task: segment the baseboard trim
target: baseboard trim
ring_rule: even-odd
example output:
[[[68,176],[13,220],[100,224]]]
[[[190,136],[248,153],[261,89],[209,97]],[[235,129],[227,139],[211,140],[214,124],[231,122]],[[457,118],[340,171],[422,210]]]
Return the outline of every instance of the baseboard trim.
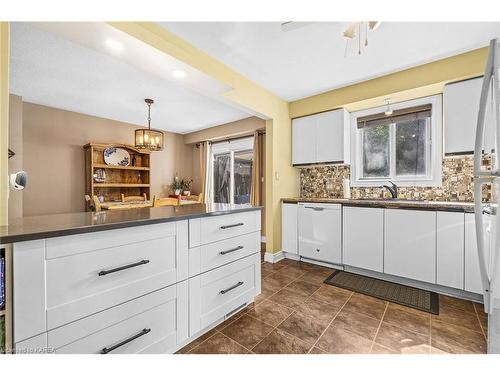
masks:
[[[264,255],[264,261],[271,263],[276,263],[280,261],[285,258],[285,257],[282,251],[281,251],[277,253],[272,253],[266,252]]]
[[[290,253],[282,251],[284,258],[290,259],[298,261],[300,261],[300,257],[299,255],[294,253]]]

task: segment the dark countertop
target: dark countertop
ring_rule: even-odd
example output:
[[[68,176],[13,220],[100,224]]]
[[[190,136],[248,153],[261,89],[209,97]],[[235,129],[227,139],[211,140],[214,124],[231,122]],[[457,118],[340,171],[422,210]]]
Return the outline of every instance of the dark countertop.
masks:
[[[309,202],[314,203],[334,203],[341,204],[345,206],[373,207],[384,208],[395,208],[423,210],[447,211],[456,212],[461,212],[474,213],[474,203],[470,202],[458,202],[436,201],[422,201],[398,199],[393,200],[389,199],[354,199],[332,198],[282,198],[282,202],[287,203]]]
[[[26,217],[12,222],[5,226],[0,226],[0,244],[4,244],[39,239],[40,239],[115,229],[196,218],[201,217],[222,215],[262,209],[261,207],[248,205],[212,204],[193,204],[178,206],[170,206],[154,208],[143,208],[124,210],[115,210],[96,212],[83,212]]]

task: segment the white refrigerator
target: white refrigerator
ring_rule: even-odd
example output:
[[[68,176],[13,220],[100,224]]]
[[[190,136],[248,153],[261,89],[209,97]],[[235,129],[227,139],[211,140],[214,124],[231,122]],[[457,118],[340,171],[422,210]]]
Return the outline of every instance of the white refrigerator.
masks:
[[[488,353],[500,353],[500,265],[499,261],[500,233],[500,220],[497,220],[498,195],[500,191],[500,165],[498,161],[498,154],[500,142],[500,97],[499,86],[500,70],[499,60],[500,46],[495,38],[490,42],[489,53],[484,75],[479,108],[474,153],[474,187],[475,219],[478,254],[482,285],[485,311],[488,315]],[[483,189],[489,189],[487,196],[483,198]],[[483,160],[487,160],[487,167],[483,166]]]

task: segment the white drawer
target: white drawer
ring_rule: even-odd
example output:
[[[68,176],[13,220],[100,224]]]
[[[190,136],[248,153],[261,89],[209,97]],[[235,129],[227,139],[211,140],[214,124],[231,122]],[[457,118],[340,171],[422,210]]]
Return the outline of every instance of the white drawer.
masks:
[[[155,228],[143,228],[143,235],[140,241],[120,245],[83,252],[79,251],[84,245],[77,242],[67,244],[76,251],[70,252],[65,249],[65,255],[48,259],[46,263],[46,307],[47,329],[49,330],[83,317],[172,284],[183,279],[179,272],[179,263],[187,263],[187,259],[183,260],[183,256],[187,249],[179,249],[177,245],[176,227],[175,222]]]
[[[240,306],[253,300],[256,295],[260,293],[260,254],[254,254],[247,257],[213,270],[189,279],[190,319],[190,336],[212,324]]]
[[[102,349],[112,350],[108,353],[116,354],[149,353],[172,353],[176,348],[178,343],[186,340],[188,323],[187,317],[188,281],[180,283],[139,298],[48,332],[48,348],[53,348],[56,353],[79,354],[105,354]]]
[[[189,220],[189,225],[190,247],[194,247],[234,237],[261,230],[261,215],[260,210],[251,211],[225,215],[220,215]]]
[[[245,257],[260,251],[260,232],[255,232],[243,235],[193,248],[189,249],[189,277],[205,272]]]

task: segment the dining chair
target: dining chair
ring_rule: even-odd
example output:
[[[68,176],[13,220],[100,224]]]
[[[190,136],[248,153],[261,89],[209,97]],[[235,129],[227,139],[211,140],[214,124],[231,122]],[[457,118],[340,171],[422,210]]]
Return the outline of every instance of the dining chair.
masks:
[[[153,207],[171,206],[175,206],[179,205],[179,200],[176,198],[169,197],[165,198],[156,198],[156,196],[153,196]]]
[[[94,209],[95,212],[100,212],[101,210],[101,204],[98,197],[95,195],[93,195],[92,198]]]
[[[187,198],[187,200],[194,201],[198,203],[201,203],[201,195],[189,195]]]
[[[126,196],[123,194],[121,194],[121,200],[122,202],[139,201],[145,201],[147,200],[147,196],[146,193],[141,194],[143,195],[137,196]]]
[[[84,196],[86,207],[86,208],[92,210],[90,211],[94,211],[94,205],[92,200],[90,196],[86,194]]]

